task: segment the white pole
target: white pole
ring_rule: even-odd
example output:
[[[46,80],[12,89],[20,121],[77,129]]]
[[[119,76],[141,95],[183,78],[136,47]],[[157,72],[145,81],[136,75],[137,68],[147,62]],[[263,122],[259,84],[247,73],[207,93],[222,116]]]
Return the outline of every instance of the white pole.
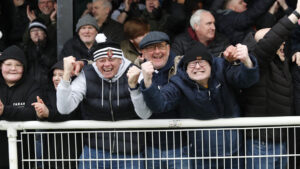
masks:
[[[17,130],[13,128],[8,128],[7,130],[7,134],[9,146],[9,163],[10,169],[18,169],[18,162],[17,145]]]

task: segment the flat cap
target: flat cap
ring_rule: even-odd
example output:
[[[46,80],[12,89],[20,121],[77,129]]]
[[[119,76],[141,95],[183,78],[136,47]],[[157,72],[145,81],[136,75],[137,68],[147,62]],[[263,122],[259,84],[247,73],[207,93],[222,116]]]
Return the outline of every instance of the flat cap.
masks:
[[[149,45],[162,42],[167,42],[168,44],[170,40],[168,35],[166,33],[157,31],[152,31],[148,33],[142,40],[139,45],[139,48],[142,49]]]

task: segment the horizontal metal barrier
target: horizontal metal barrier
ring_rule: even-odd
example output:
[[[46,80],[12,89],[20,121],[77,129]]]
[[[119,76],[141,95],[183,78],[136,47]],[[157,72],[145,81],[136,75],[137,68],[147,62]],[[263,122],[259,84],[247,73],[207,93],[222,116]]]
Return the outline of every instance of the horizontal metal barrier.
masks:
[[[299,136],[300,117],[269,117],[267,118],[243,118],[208,120],[177,119],[159,120],[136,120],[112,122],[102,121],[70,121],[55,123],[33,121],[27,122],[14,122],[0,121],[0,130],[6,130],[9,139],[10,159],[10,169],[25,168],[42,168],[71,168],[84,168],[143,169],[157,168],[162,169],[166,168],[187,169],[262,169],[266,168],[295,169],[299,166]]]

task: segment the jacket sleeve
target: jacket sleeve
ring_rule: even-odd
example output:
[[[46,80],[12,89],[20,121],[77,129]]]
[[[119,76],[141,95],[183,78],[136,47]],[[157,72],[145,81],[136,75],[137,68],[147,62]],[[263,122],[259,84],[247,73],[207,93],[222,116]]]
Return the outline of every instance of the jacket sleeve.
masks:
[[[293,64],[292,71],[293,78],[294,90],[294,103],[295,113],[296,115],[300,115],[300,67],[299,67],[295,64],[294,66]]]
[[[147,119],[151,117],[152,113],[152,112],[147,106],[145,102],[142,94],[140,90],[139,89],[133,90],[131,90],[129,89],[131,99],[133,103],[135,111],[138,116],[143,119]]]
[[[62,114],[69,114],[76,109],[85,96],[86,92],[86,80],[83,71],[82,71],[78,77],[73,81],[72,80],[72,84],[69,84],[71,83],[63,80],[62,79],[58,86],[57,89],[57,107],[58,111]]]
[[[23,107],[17,107],[10,105],[5,105],[2,117],[3,120],[14,121],[25,121],[36,120],[36,113],[34,108],[31,104],[34,102],[36,102],[36,97],[39,96],[40,96],[40,89],[37,85],[33,85],[29,91],[27,91],[28,94],[25,102],[25,106]]]
[[[260,67],[263,67],[273,60],[273,59],[276,55],[276,53],[280,46],[290,34],[295,27],[295,23],[294,25],[285,15],[278,23],[274,25],[271,29],[257,44],[253,52],[257,59]]]
[[[241,13],[233,12],[232,12],[229,14],[231,18],[232,24],[231,26],[233,26],[237,29],[247,29],[255,24],[256,20],[265,13],[266,13],[271,6],[275,1],[273,0],[255,0],[247,10]]]
[[[251,60],[253,64],[253,68],[248,68],[243,64],[242,63],[237,66],[233,65],[228,66],[226,69],[226,78],[229,83],[234,86],[238,88],[248,88],[250,87],[259,81],[259,71],[257,61],[255,57],[251,55],[250,56]]]
[[[163,87],[164,88],[159,89],[157,85],[154,82],[149,88],[145,88],[144,83],[142,80],[141,85],[141,90],[143,94],[146,104],[152,111],[154,113],[161,113],[170,111],[174,109],[178,103],[180,98],[182,94],[180,90],[177,86],[170,82]]]
[[[67,41],[64,45],[63,48],[57,58],[57,61],[63,60],[63,58],[69,56],[73,55],[72,42],[72,40]]]

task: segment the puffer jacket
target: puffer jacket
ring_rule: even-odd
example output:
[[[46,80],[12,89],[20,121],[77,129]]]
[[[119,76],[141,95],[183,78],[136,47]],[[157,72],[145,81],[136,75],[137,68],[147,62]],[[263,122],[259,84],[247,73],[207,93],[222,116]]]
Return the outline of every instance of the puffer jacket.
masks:
[[[258,83],[251,87],[243,91],[243,98],[245,99],[243,102],[243,111],[245,116],[250,117],[277,116],[286,116],[293,115],[293,87],[292,78],[290,70],[290,59],[286,56],[284,61],[281,61],[276,53],[280,46],[285,40],[291,32],[295,26],[287,17],[284,17],[258,42],[254,48],[252,53],[256,56],[260,69],[260,78]],[[273,139],[272,130],[268,135],[268,139]],[[264,139],[266,134],[261,131],[261,139]],[[280,135],[276,131],[275,135],[279,142]],[[258,133],[256,133],[256,137],[258,137]]]

